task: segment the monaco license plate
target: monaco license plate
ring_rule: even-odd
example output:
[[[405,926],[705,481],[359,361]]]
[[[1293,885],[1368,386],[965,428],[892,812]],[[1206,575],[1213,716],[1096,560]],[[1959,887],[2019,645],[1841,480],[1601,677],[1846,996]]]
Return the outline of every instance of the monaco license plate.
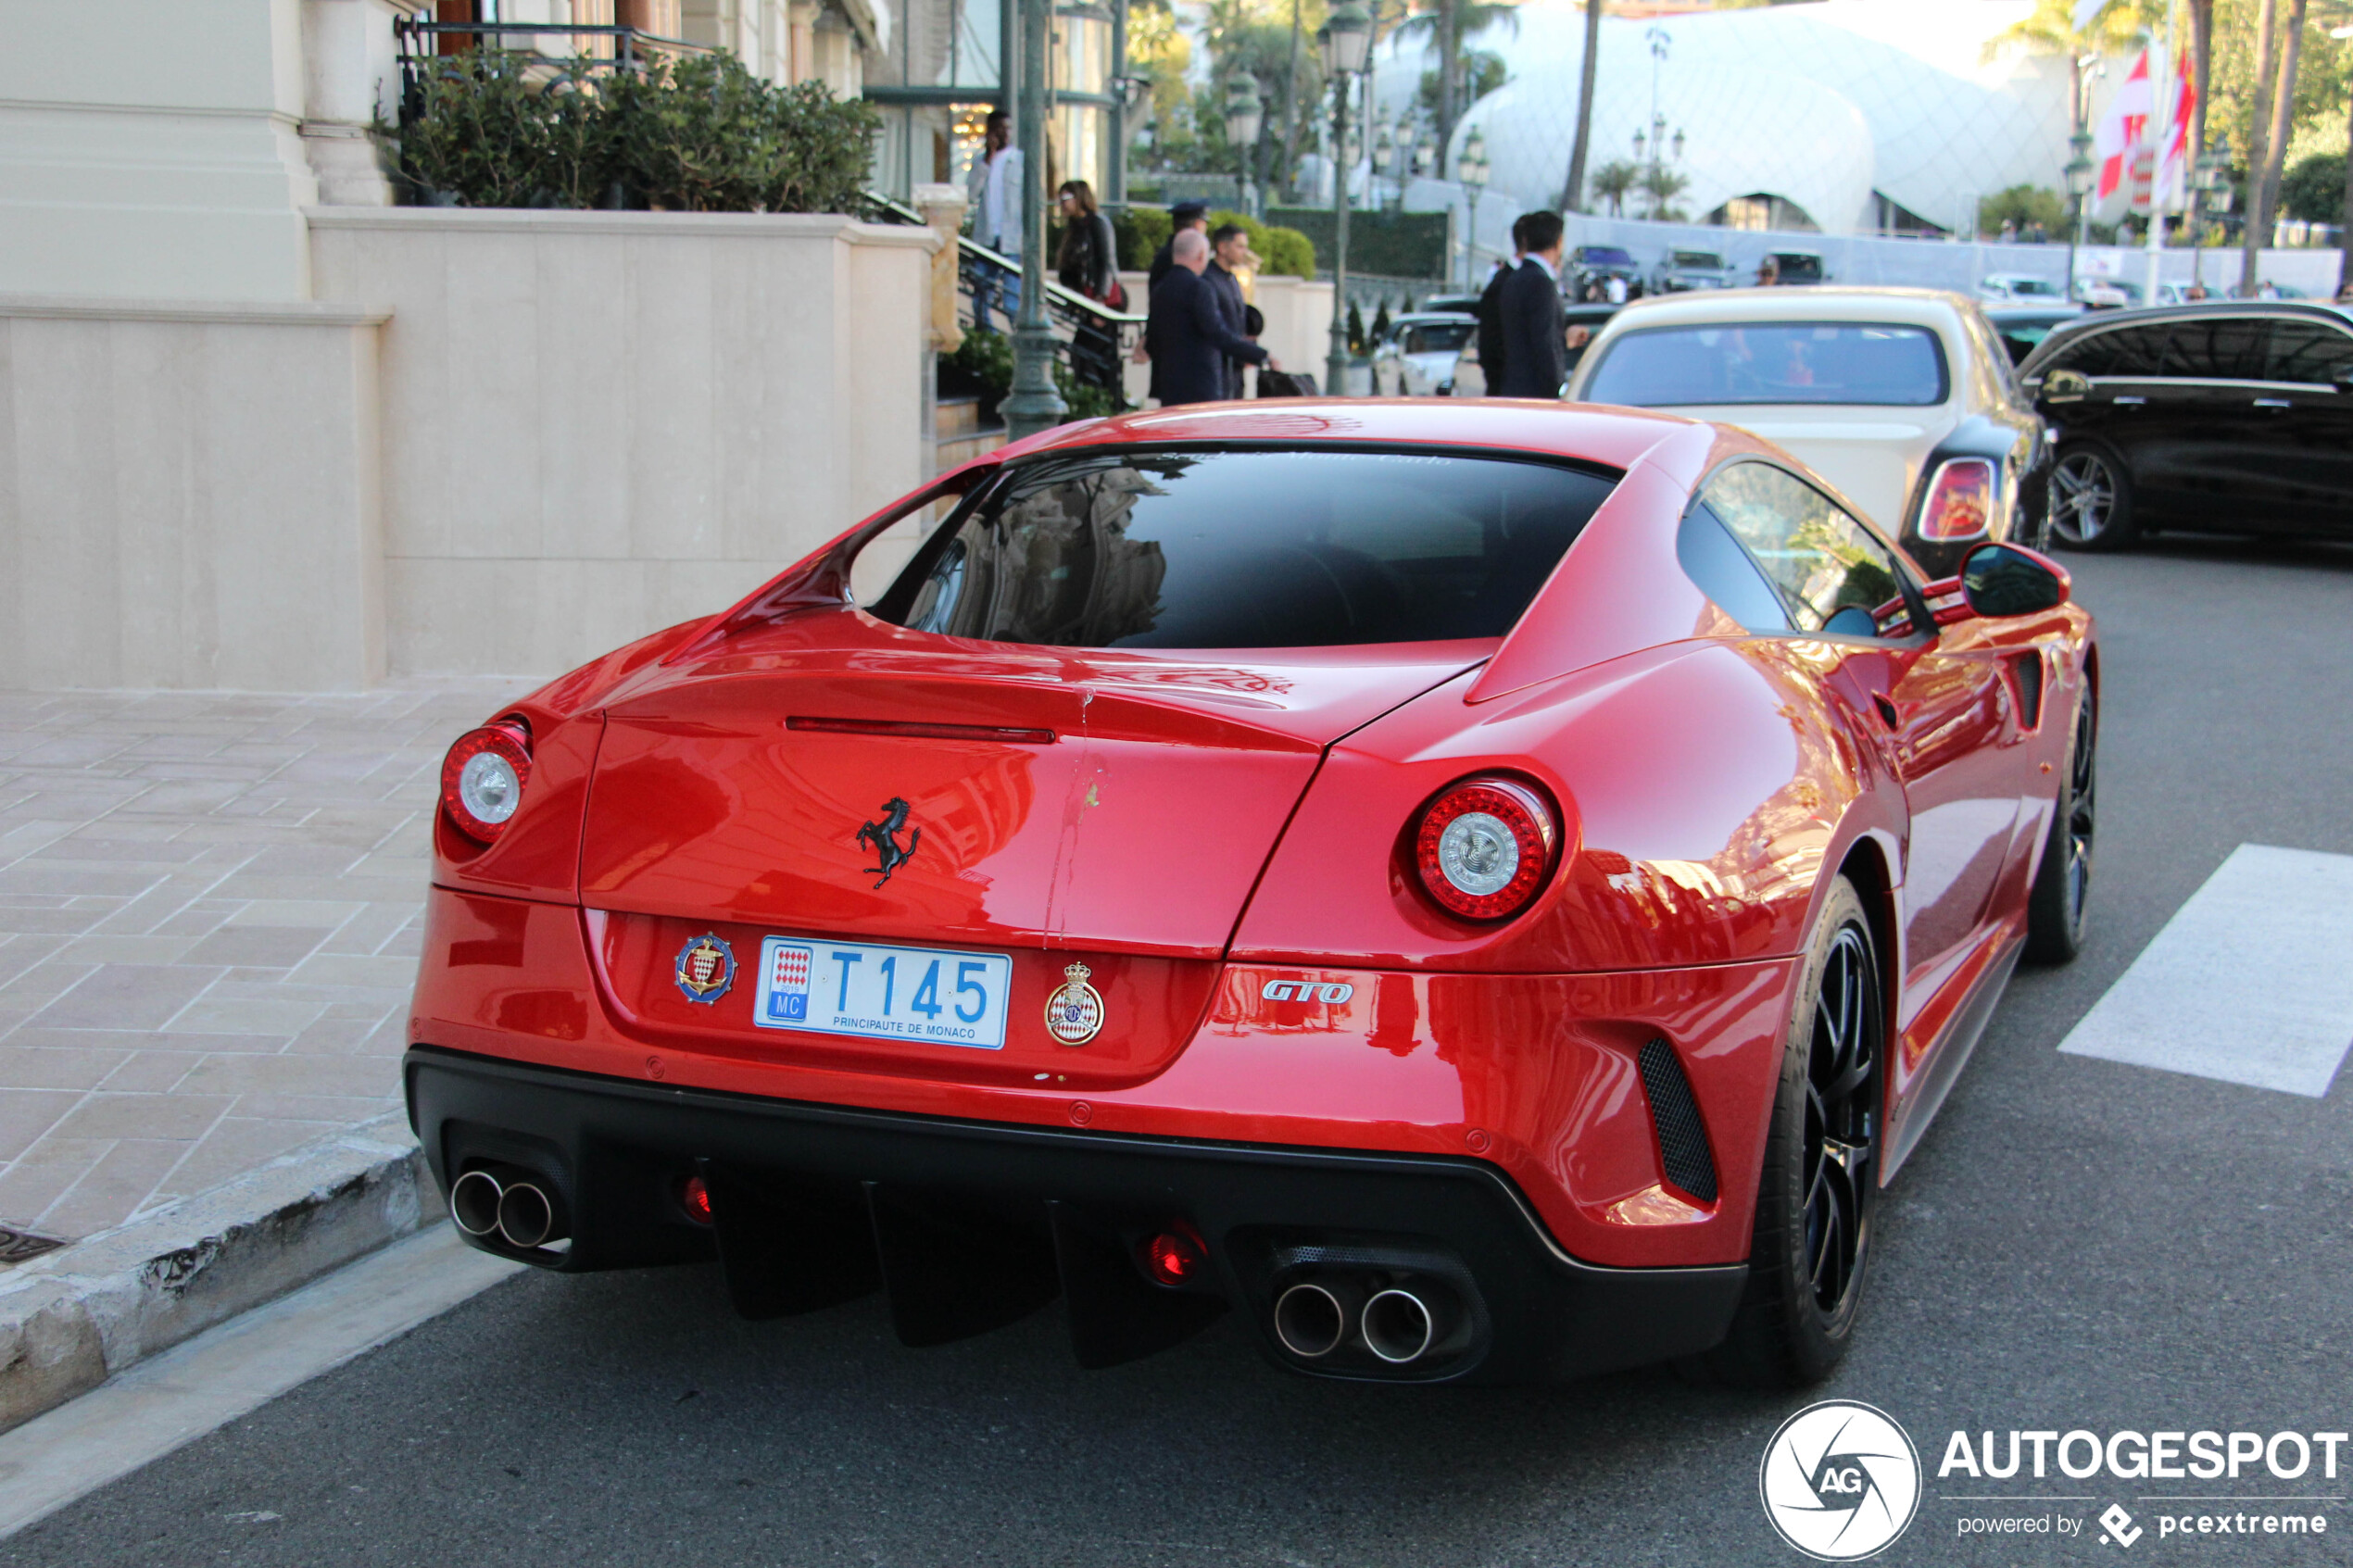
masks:
[[[753,1021],[761,1027],[996,1049],[1002,1049],[1013,960],[1005,955],[767,937],[762,944]]]

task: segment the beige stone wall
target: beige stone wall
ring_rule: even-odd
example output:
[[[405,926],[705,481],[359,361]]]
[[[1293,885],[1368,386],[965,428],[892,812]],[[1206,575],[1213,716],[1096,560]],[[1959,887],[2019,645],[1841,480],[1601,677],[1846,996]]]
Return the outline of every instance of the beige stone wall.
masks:
[[[321,296],[388,307],[382,355],[386,642],[390,673],[552,673],[660,626],[716,609],[926,476],[923,384],[931,232],[862,225],[838,217],[467,211],[397,208],[313,210],[314,273]]]
[[[231,307],[49,300],[0,296],[0,686],[354,689],[382,677],[384,663],[376,386],[379,311],[303,305]]]

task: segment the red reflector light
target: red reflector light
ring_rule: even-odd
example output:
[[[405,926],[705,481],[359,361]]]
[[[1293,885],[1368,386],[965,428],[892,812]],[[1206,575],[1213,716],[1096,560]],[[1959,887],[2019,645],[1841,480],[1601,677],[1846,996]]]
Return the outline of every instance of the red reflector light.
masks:
[[[707,1225],[712,1223],[712,1211],[711,1197],[707,1185],[702,1177],[696,1175],[686,1178],[680,1188],[680,1201],[689,1218],[698,1223]]]
[[[1506,779],[1481,777],[1463,781],[1446,789],[1425,809],[1416,834],[1416,863],[1422,882],[1432,897],[1452,913],[1472,920],[1502,920],[1521,911],[1536,895],[1550,871],[1558,834],[1551,808],[1532,789]]]
[[[469,732],[451,746],[441,771],[441,799],[455,826],[484,845],[496,841],[517,809],[532,771],[527,733],[517,723],[503,721]]]
[[[1172,1230],[1154,1236],[1146,1246],[1146,1264],[1152,1278],[1162,1286],[1175,1286],[1187,1284],[1202,1276],[1207,1261],[1203,1247],[1194,1236]]]
[[[1979,538],[1988,533],[1993,517],[1995,478],[1993,461],[1982,458],[1959,458],[1947,461],[1939,468],[1931,481],[1922,512],[1919,533],[1923,540],[1947,542]]]

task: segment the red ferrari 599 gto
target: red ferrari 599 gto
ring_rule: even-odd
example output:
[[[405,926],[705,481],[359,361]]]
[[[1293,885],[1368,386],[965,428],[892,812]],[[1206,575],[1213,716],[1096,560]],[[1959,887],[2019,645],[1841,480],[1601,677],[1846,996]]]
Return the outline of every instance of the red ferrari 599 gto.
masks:
[[[1164,411],[1069,426],[983,458],[862,524],[721,615],[658,633],[560,679],[457,742],[445,767],[430,921],[405,1070],[411,1117],[462,1231],[491,1251],[570,1272],[717,1258],[744,1313],[805,1311],[879,1290],[910,1345],[978,1334],[1062,1298],[1079,1361],[1102,1366],[1166,1348],[1231,1310],[1286,1368],[1353,1379],[1513,1381],[1670,1359],[1748,1385],[1818,1379],[1851,1338],[1878,1194],[1922,1134],[2020,957],[2065,960],[2082,942],[2092,845],[2097,650],[2063,571],[2026,548],[1989,544],[1934,583],[1802,466],[1738,430],[1631,411],[1544,405],[1308,401]],[[925,533],[878,596],[852,598],[852,562],[903,518]]]

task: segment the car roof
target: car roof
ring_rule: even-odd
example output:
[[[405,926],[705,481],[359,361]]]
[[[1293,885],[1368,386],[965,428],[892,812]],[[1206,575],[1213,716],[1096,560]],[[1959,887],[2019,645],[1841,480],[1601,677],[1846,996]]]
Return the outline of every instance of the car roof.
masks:
[[[2021,373],[2066,346],[2095,333],[2122,328],[2183,320],[2233,317],[2287,318],[2318,321],[2340,328],[2353,327],[2353,320],[2345,310],[2327,303],[2282,300],[2211,300],[2087,313],[2055,330],[2020,366]]]
[[[1275,443],[1299,445],[1436,445],[1541,454],[1576,458],[1623,470],[1675,433],[1697,423],[1679,416],[1638,409],[1604,408],[1539,400],[1280,398],[1223,404],[1186,405],[1061,426],[1000,451],[1013,458],[1041,451],[1139,444]]]
[[[1425,311],[1400,314],[1391,319],[1391,326],[1436,322],[1446,323],[1458,323],[1466,321],[1476,324],[1478,318],[1474,313],[1464,311]]]
[[[1783,288],[1751,288],[1652,296],[1628,304],[1612,325],[1629,331],[1646,326],[1679,324],[1730,324],[1772,321],[1876,321],[1932,326],[1953,325],[1962,311],[1976,307],[1973,303],[1946,291],[1887,286],[1821,285],[1797,290]]]

